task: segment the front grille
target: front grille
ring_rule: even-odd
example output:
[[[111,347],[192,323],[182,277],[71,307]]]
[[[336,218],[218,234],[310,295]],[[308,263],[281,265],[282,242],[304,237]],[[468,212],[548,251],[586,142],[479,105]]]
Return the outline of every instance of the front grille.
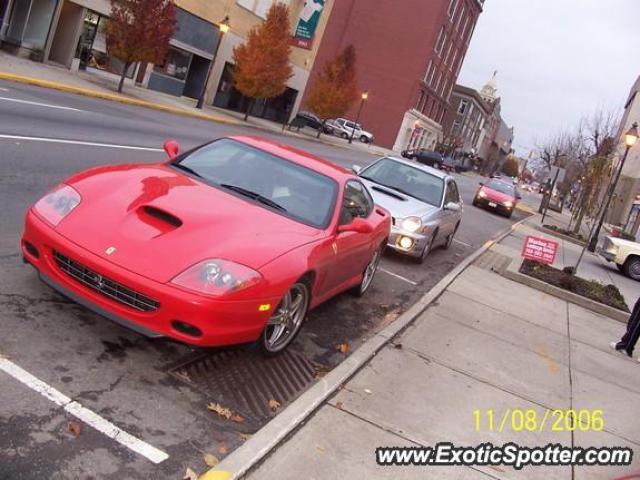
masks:
[[[392,220],[392,225],[395,226],[396,224],[396,218],[394,217],[392,217],[391,222]]]
[[[139,311],[148,312],[157,310],[159,306],[159,302],[147,296],[133,290],[117,282],[105,277],[90,269],[78,262],[54,250],[54,258],[59,268],[68,275],[80,283],[99,293],[104,296],[135,309]]]

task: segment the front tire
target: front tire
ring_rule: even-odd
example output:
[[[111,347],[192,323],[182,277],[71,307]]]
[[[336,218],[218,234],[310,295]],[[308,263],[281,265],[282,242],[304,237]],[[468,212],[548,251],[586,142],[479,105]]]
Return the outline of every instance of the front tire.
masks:
[[[348,135],[344,132],[343,132],[340,134],[341,138],[346,139],[348,139]]]
[[[377,270],[382,254],[383,247],[379,247],[374,253],[370,261],[364,271],[362,277],[360,284],[355,287],[351,292],[357,297],[362,297],[366,292],[369,288],[371,284]]]
[[[438,233],[437,229],[433,235],[430,239],[428,244],[426,245],[421,254],[419,257],[415,257],[413,258],[415,262],[419,264],[423,264],[432,250]]]
[[[369,143],[369,140],[367,136],[363,135],[360,136],[360,141],[363,143]]]
[[[630,278],[637,281],[640,281],[640,257],[635,257],[635,256],[627,259],[623,266],[623,273]]]
[[[448,250],[451,246],[453,242],[454,238],[455,235],[459,226],[459,223],[457,223],[455,227],[453,232],[448,236],[445,244],[443,247],[444,250]]]
[[[292,342],[299,332],[302,325],[306,317],[310,303],[310,286],[304,280],[300,280],[293,284],[284,296],[265,326],[260,338],[259,342],[262,353],[267,356],[273,356],[280,353]]]

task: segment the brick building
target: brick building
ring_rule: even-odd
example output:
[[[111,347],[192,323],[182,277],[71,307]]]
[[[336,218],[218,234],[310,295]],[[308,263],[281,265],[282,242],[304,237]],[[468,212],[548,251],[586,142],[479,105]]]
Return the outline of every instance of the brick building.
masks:
[[[482,10],[484,0],[405,0],[399,4],[396,0],[378,0],[374,2],[363,0],[341,0],[334,4],[311,76],[348,44],[353,44],[356,50],[359,87],[370,92],[360,118],[364,128],[372,132],[381,145],[399,150],[412,146],[433,147],[442,137],[442,123],[449,104],[449,97],[459,72],[478,18]],[[353,119],[356,115],[357,105],[346,116]]]
[[[473,156],[479,152],[487,132],[487,126],[493,107],[482,98],[479,92],[474,89],[456,84],[453,89],[450,99],[450,107],[447,111],[443,125],[445,136],[444,144],[451,146],[457,156]]]

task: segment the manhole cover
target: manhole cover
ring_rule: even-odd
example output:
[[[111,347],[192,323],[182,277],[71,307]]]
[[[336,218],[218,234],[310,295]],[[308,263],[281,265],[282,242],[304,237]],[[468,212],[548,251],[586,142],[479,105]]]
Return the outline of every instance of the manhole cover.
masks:
[[[255,351],[239,349],[201,354],[170,370],[171,374],[201,391],[211,400],[260,424],[276,415],[270,406],[270,401],[275,400],[280,404],[278,411],[283,408],[314,382],[316,371],[313,365],[301,354],[290,349],[275,357],[267,358]]]
[[[473,265],[480,268],[502,274],[506,269],[512,260],[511,258],[502,254],[492,251],[487,251],[476,260]]]

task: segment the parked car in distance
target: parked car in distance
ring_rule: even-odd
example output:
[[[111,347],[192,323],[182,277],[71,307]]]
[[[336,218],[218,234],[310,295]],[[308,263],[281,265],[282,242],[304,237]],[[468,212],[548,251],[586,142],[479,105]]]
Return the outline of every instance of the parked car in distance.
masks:
[[[351,138],[352,134],[354,139],[357,139],[364,143],[374,143],[374,138],[373,134],[362,129],[361,125],[343,118],[338,118],[338,119],[326,121],[334,131],[334,134],[345,139]]]
[[[169,337],[184,343],[207,347],[256,342],[267,356],[279,353],[293,341],[309,310],[346,289],[360,296],[368,290],[389,236],[392,221],[387,211],[375,205],[363,182],[348,170],[291,147],[256,137],[238,136],[216,140],[179,155],[176,141],[164,142],[169,161],[153,164],[135,164],[97,167],[75,175],[58,185],[28,210],[21,246],[24,260],[37,269],[40,279],[57,291],[106,318],[150,337]]]
[[[480,186],[475,195],[472,204],[475,206],[491,209],[500,213],[510,218],[521,196],[516,186],[510,181],[505,181],[493,178],[486,183],[480,183]]]
[[[316,130],[322,130],[322,133],[329,134],[334,134],[334,129],[328,123],[324,123],[317,116],[310,112],[303,111],[299,111],[296,116],[290,123],[290,128],[295,128],[299,129],[301,128],[308,127],[312,128]]]
[[[440,153],[425,149],[411,149],[409,150],[405,150],[400,154],[406,158],[415,160],[418,162],[431,167],[438,168],[442,166],[444,162],[444,158]]]
[[[463,162],[461,160],[450,157],[445,157],[442,164],[441,168],[446,171],[451,172],[460,173],[469,169],[463,166]]]
[[[391,213],[392,219],[391,232],[387,246],[402,254],[408,255],[421,264],[436,246],[450,247],[461,221],[462,213],[462,202],[455,179],[446,173],[411,161],[393,157],[385,157],[362,169],[357,166],[353,167],[370,191],[376,204],[382,206]]]
[[[640,281],[640,243],[610,236],[606,236],[604,240],[602,248],[597,251],[606,261],[615,263],[617,267],[623,274],[636,281]]]

